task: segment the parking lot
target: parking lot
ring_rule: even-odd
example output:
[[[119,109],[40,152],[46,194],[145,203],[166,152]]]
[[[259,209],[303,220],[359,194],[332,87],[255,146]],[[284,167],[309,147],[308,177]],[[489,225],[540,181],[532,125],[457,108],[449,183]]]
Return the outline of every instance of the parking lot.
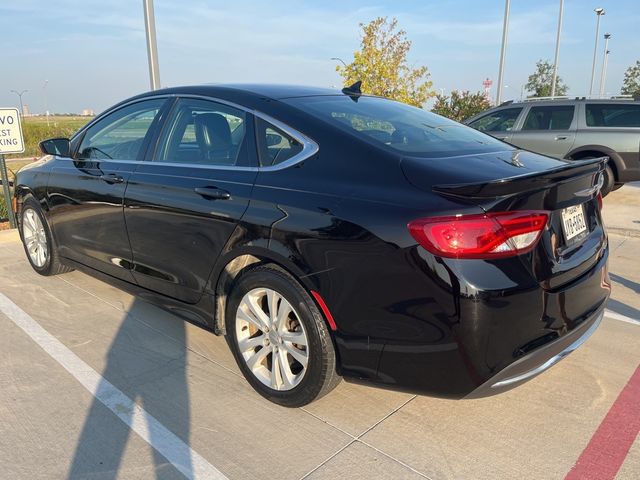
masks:
[[[501,395],[479,400],[453,401],[417,396],[342,383],[332,394],[302,409],[283,409],[263,399],[252,390],[238,370],[223,338],[217,337],[143,301],[78,272],[45,278],[32,272],[15,231],[0,232],[0,463],[3,478],[20,479],[59,478],[233,478],[338,478],[348,472],[348,478],[585,478],[640,479],[640,301],[640,186],[629,185],[605,198],[604,215],[610,234],[610,270],[613,292],[605,319],[592,338],[560,364],[521,387]]]

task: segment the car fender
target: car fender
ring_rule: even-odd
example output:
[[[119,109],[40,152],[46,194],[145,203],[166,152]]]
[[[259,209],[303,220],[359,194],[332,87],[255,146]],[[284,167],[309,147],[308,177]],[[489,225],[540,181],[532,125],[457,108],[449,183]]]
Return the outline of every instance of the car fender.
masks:
[[[613,166],[615,171],[616,176],[618,176],[619,172],[625,170],[625,164],[623,160],[619,154],[615,151],[608,147],[600,145],[583,145],[570,151],[564,158],[573,159],[575,156],[585,152],[599,152],[609,157],[611,162],[613,162]]]
[[[318,290],[318,274],[322,276],[326,271],[314,273],[299,253],[282,242],[269,238],[270,228],[250,228],[245,224],[239,224],[216,262],[209,278],[205,292],[215,298],[215,309],[213,329],[216,334],[225,334],[225,321],[226,299],[237,276],[256,265],[267,263],[274,264],[291,274],[298,280],[307,291]]]

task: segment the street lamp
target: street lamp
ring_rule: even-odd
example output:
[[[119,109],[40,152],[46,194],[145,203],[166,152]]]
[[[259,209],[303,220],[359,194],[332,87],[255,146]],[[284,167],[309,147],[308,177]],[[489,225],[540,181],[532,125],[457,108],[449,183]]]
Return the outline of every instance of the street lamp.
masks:
[[[559,58],[560,42],[561,31],[563,18],[563,12],[564,0],[560,0],[560,5],[557,34],[556,41],[555,57],[553,67],[552,83],[551,92],[551,96],[554,97],[556,92],[557,69],[558,65]]]
[[[48,79],[45,79],[43,86],[43,90],[45,105],[45,112],[47,124],[48,128],[49,126],[49,113],[47,96],[46,89],[48,83]]]
[[[603,7],[599,7],[593,10],[597,14],[596,33],[594,51],[592,66],[591,80],[589,94],[591,97],[592,93],[594,84],[595,68],[597,54],[597,50],[599,33],[600,17],[604,15],[605,11]]]
[[[498,83],[496,97],[496,105],[500,105],[502,96],[502,89],[504,70],[504,66],[507,42],[508,32],[508,26],[510,6],[510,0],[506,0],[505,5],[505,10],[503,24],[502,44],[501,49],[499,65]]]
[[[607,66],[608,62],[608,56],[609,52],[608,47],[609,40],[611,37],[611,33],[605,33],[604,36],[605,41],[602,70],[600,82],[600,89],[599,94],[601,98],[604,95],[605,83]]]
[[[346,64],[341,58],[337,57],[331,57],[330,60],[338,61],[342,63],[345,68],[348,66]]]
[[[14,93],[19,96],[20,106],[20,110],[21,116],[24,116],[24,111],[22,97],[28,90],[26,89],[19,92],[15,90],[10,90],[10,92]]]

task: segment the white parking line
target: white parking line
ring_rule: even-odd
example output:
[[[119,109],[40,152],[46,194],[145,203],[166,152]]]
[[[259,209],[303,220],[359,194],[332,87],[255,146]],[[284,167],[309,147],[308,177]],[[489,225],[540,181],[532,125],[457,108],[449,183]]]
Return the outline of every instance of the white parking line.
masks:
[[[152,447],[162,455],[179,471],[189,479],[207,479],[224,480],[228,478],[147,412],[93,369],[42,327],[30,316],[0,292],[0,310],[30,337],[49,355],[69,372],[77,381]]]
[[[619,314],[610,310],[606,309],[605,312],[605,317],[606,317],[620,321],[633,324],[636,325],[640,325],[640,320],[625,316],[626,315]]]

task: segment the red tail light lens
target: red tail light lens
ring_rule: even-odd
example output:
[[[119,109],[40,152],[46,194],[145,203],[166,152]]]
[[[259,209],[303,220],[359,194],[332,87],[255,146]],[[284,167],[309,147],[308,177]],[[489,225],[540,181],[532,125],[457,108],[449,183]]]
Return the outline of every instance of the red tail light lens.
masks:
[[[426,250],[439,256],[453,258],[484,259],[510,257],[530,251],[538,241],[547,223],[549,213],[538,211],[517,211],[511,212],[424,218],[410,222],[408,226],[410,233]]]
[[[603,206],[603,198],[601,192],[598,192],[596,199],[597,198],[598,205],[600,210],[602,210]]]

